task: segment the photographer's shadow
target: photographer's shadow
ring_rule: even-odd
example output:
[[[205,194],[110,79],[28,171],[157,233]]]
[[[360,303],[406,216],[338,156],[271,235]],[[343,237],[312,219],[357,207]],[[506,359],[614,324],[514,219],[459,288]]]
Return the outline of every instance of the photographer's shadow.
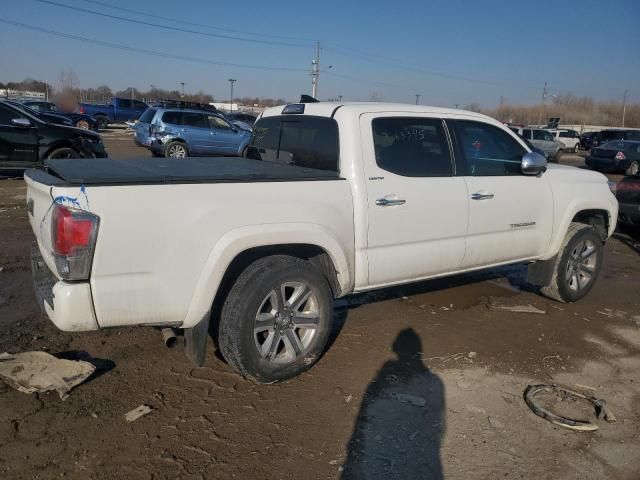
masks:
[[[443,478],[440,456],[440,447],[445,428],[444,415],[445,407],[443,382],[422,363],[422,343],[415,331],[410,328],[401,332],[394,341],[393,349],[399,358],[385,363],[371,383],[366,391],[348,448],[347,459],[343,466],[342,480],[363,479],[411,479],[438,480]]]

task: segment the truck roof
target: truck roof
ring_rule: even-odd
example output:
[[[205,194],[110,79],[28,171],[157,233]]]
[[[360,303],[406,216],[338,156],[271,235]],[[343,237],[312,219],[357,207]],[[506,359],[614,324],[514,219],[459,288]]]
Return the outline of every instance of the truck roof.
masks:
[[[414,113],[426,113],[440,115],[457,115],[481,118],[495,122],[496,120],[483,114],[471,111],[458,109],[421,105],[397,103],[367,102],[319,102],[315,103],[294,103],[270,108],[265,110],[261,116],[264,117],[282,115],[287,107],[298,105],[304,105],[304,110],[303,115],[311,115],[316,116],[331,117],[339,110],[346,110],[353,114],[358,115],[365,113],[399,112]],[[290,113],[293,115],[301,113]]]

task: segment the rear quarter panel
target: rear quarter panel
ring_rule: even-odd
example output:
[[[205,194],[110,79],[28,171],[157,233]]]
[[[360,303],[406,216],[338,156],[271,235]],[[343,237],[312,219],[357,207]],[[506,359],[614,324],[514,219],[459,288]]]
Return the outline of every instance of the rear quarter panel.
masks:
[[[340,281],[350,284],[353,267],[353,211],[350,187],[346,180],[330,181],[234,183],[90,187],[85,190],[87,209],[101,217],[91,277],[91,286],[98,323],[102,327],[148,324],[180,324],[186,328],[195,324],[208,314],[219,283],[228,265],[237,254],[248,248],[281,243],[313,243],[328,250],[341,276]],[[55,189],[54,194],[77,198],[83,193],[76,189]]]

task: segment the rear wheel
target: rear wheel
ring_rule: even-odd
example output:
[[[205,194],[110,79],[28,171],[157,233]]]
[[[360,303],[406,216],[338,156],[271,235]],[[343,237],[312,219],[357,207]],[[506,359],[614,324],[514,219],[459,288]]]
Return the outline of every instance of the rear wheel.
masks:
[[[322,354],[327,344],[333,312],[333,296],[327,280],[310,262],[293,257],[278,255],[259,259],[249,266],[239,277],[230,291],[223,306],[220,321],[219,341],[221,352],[228,363],[243,375],[260,383],[271,383],[291,378],[310,368]]]
[[[575,302],[587,295],[595,283],[601,269],[603,253],[602,242],[595,229],[589,225],[578,223],[572,223],[567,232],[561,249],[555,261],[552,277],[550,283],[542,287],[541,291],[544,295],[561,302]]]
[[[60,159],[77,158],[81,158],[81,155],[74,149],[70,147],[62,147],[52,151],[48,154],[47,159]]]
[[[633,161],[626,171],[626,175],[633,176],[637,176],[640,171],[640,163],[636,161]]]
[[[90,127],[89,123],[85,120],[79,120],[76,124],[75,126],[78,128],[85,130],[89,130],[90,128]]]
[[[170,142],[166,147],[165,152],[165,156],[169,158],[185,158],[189,156],[187,147],[184,143],[180,142]]]

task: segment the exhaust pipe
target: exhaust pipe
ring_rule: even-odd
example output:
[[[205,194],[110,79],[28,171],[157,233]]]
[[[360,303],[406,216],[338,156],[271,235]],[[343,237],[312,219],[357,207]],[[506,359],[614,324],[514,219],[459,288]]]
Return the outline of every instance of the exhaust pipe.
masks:
[[[163,341],[168,348],[172,348],[177,345],[178,341],[175,330],[172,328],[162,328],[160,329]]]

